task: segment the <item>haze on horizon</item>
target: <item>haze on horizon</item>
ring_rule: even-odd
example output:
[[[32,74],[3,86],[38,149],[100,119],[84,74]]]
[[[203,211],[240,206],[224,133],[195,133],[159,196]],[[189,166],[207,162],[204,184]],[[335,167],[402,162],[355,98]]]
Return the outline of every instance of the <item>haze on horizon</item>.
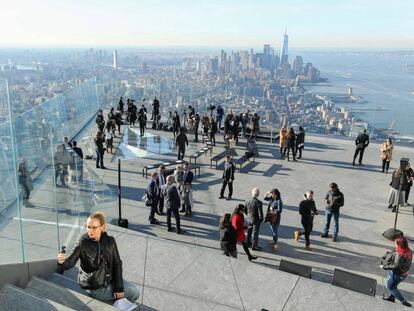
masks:
[[[17,0],[9,1],[1,0],[0,23],[0,46],[46,46],[64,47],[81,46],[163,47],[167,46],[230,47],[246,47],[261,46],[266,43],[279,47],[286,26],[290,37],[289,46],[295,48],[398,48],[405,49],[414,48],[414,33],[410,30],[414,29],[414,2],[405,0],[388,1],[384,0],[350,0],[346,2],[334,0],[294,0],[289,2],[277,0],[259,0],[255,3],[242,0],[217,0],[199,1],[179,0],[171,1],[153,0],[149,1],[135,0],[44,0],[40,1],[26,0]]]

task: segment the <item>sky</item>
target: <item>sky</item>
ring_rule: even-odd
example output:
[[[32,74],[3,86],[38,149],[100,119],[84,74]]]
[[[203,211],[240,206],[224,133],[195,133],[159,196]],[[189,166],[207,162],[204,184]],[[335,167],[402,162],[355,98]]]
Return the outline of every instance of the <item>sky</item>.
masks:
[[[18,46],[75,47],[79,46],[158,47],[178,46],[189,47],[250,47],[261,46],[267,43],[277,47],[281,45],[281,39],[286,27],[289,35],[289,47],[297,48],[414,48],[414,0],[267,0],[146,0],[0,0],[0,46]]]

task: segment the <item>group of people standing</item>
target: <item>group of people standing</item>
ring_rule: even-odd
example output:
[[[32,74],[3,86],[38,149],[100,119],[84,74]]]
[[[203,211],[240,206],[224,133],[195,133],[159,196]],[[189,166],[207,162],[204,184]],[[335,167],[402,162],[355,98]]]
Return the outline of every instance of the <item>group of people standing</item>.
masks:
[[[279,136],[280,156],[281,159],[285,159],[287,156],[287,160],[290,161],[290,153],[294,162],[302,158],[302,153],[304,148],[305,136],[305,131],[301,125],[297,134],[295,134],[293,127],[289,127],[289,131],[286,126],[282,126],[280,130]],[[299,157],[297,155],[299,151]]]
[[[185,232],[181,229],[180,222],[180,212],[184,213],[185,216],[191,217],[193,208],[192,188],[192,184],[194,177],[193,173],[188,162],[184,162],[181,167],[181,164],[177,165],[175,170],[167,170],[164,165],[160,166],[157,171],[152,173],[147,185],[145,196],[146,205],[150,207],[150,212],[149,219],[150,224],[156,225],[160,222],[155,218],[155,214],[162,215],[164,214],[164,207],[166,210],[168,232],[175,231],[171,224],[171,216],[173,215],[176,221],[176,230],[177,234],[182,234]]]
[[[260,228],[263,223],[268,223],[272,234],[271,246],[273,251],[277,251],[277,246],[279,234],[278,233],[281,222],[281,217],[283,210],[283,203],[280,191],[275,188],[269,191],[264,195],[263,200],[268,202],[266,213],[263,212],[263,201],[259,199],[260,191],[258,188],[253,188],[251,192],[251,198],[246,200],[245,204],[238,204],[232,214],[226,213],[221,217],[219,226],[220,232],[220,242],[221,248],[226,256],[237,257],[236,243],[241,243],[250,261],[257,258],[251,255],[249,248],[255,251],[262,250],[259,241]],[[334,219],[334,227],[333,242],[338,242],[340,209],[344,204],[344,196],[336,183],[330,183],[328,192],[325,197],[326,208],[325,215],[325,223],[321,237],[325,238],[329,237],[330,224],[332,216]],[[310,244],[310,235],[313,229],[313,224],[314,216],[319,214],[313,198],[314,194],[311,189],[304,194],[303,199],[299,204],[299,212],[303,229],[294,232],[294,240],[299,241],[300,236],[305,235],[305,250],[312,251]],[[247,226],[244,221],[244,214],[247,215]],[[247,228],[247,236],[244,234]]]

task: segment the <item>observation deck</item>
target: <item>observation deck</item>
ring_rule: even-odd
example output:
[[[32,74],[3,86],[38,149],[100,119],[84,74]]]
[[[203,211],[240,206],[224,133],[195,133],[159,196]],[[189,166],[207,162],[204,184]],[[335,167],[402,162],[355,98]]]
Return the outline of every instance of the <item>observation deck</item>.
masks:
[[[279,159],[279,147],[275,141],[257,141],[260,156],[255,161],[248,163],[235,174],[233,200],[219,200],[223,164],[219,163],[218,170],[209,168],[209,155],[201,156],[197,163],[201,168],[201,174],[193,181],[194,217],[181,217],[181,225],[187,234],[179,235],[167,231],[165,216],[156,216],[161,222],[161,226],[153,226],[148,223],[149,210],[141,200],[148,182],[141,174],[142,166],[176,159],[176,152],[171,142],[173,138],[170,132],[148,130],[143,139],[136,135],[138,129],[122,126],[123,135],[115,137],[114,144],[117,148],[114,155],[104,154],[106,170],[96,169],[94,160],[84,160],[87,182],[70,184],[68,188],[55,189],[54,172],[47,161],[35,182],[32,200],[34,207],[5,208],[0,218],[0,256],[2,264],[20,262],[24,252],[24,262],[55,258],[61,245],[72,246],[90,212],[102,209],[110,219],[117,219],[118,206],[115,196],[118,184],[117,160],[121,158],[122,206],[122,217],[129,219],[129,230],[109,225],[108,233],[116,238],[124,266],[124,278],[140,287],[143,310],[319,310],[327,309],[344,310],[403,310],[402,305],[381,301],[385,272],[378,267],[380,258],[393,244],[382,237],[384,231],[393,226],[394,216],[386,206],[391,175],[381,174],[379,144],[371,143],[365,152],[363,166],[351,166],[355,141],[331,136],[307,135],[302,159],[296,163]],[[238,260],[222,256],[219,245],[218,221],[223,212],[232,212],[237,204],[246,202],[253,187],[258,187],[262,195],[274,187],[280,190],[284,205],[279,232],[278,251],[273,253],[269,244],[272,239],[268,224],[261,225],[259,242],[264,250],[252,253],[259,257],[254,263],[248,261],[242,249],[238,248]],[[345,197],[345,205],[341,208],[339,242],[320,238],[324,219],[324,197],[331,182],[336,182]],[[306,191],[313,189],[317,208],[321,213],[315,219],[311,237],[312,253],[304,249],[304,241],[296,242],[293,238],[293,232],[301,227],[298,205]],[[335,267],[377,280],[376,298],[329,285]],[[278,271],[282,259],[312,267],[312,280]],[[401,207],[397,227],[410,237],[413,236],[413,207]],[[87,128],[78,135],[79,144],[86,152],[95,131],[94,119],[90,117],[99,105],[90,110]],[[396,145],[390,170],[396,167],[401,157],[413,158],[413,148]],[[399,287],[409,302],[414,300],[413,279],[410,275]],[[194,151],[200,149],[204,144],[191,142],[194,134],[187,133],[190,142],[185,159]],[[222,136],[217,135],[213,155],[225,150]],[[242,156],[246,149],[246,140],[242,138],[235,151]],[[67,134],[57,133],[52,146]],[[76,278],[76,268],[66,274],[70,278]],[[12,192],[13,178],[8,183]],[[2,189],[7,194],[7,182]]]

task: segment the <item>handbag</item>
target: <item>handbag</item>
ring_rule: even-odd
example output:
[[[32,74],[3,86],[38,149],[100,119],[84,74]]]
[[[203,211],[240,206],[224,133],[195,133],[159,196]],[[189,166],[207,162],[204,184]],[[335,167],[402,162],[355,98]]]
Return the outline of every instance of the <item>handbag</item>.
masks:
[[[84,271],[80,268],[79,281],[80,286],[84,289],[95,290],[99,288],[107,287],[111,281],[111,274],[107,268],[107,261],[104,257],[103,263],[99,258],[98,263],[98,269],[94,271],[89,273]],[[100,257],[100,253],[98,256]]]
[[[270,211],[266,214],[265,218],[265,222],[267,222],[273,225],[276,224],[277,221],[279,217],[279,213],[276,211],[268,210]]]
[[[141,199],[144,203],[145,205],[149,207],[152,206],[152,200],[149,196],[148,192],[146,191],[142,197]]]

